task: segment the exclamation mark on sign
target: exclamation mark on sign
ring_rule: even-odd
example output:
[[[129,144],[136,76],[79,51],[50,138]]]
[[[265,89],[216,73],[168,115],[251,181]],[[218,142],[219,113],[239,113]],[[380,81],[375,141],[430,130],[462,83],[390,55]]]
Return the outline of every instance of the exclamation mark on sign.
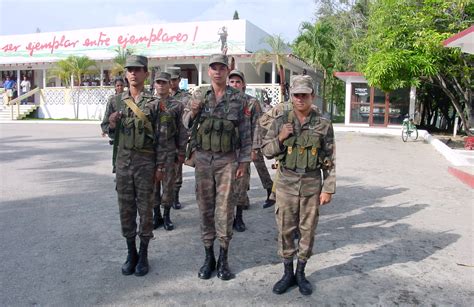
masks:
[[[195,28],[194,38],[193,36],[193,42],[192,44],[193,46],[197,35],[198,27],[197,25]]]

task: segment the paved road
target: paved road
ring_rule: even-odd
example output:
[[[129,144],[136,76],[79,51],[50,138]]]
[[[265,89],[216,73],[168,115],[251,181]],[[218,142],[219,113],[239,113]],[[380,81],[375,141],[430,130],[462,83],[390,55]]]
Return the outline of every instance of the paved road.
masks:
[[[313,296],[303,297],[296,288],[281,296],[273,295],[270,288],[281,275],[282,267],[276,254],[276,234],[273,210],[260,208],[266,194],[253,171],[251,195],[252,208],[244,214],[249,231],[235,234],[231,243],[230,264],[238,277],[226,283],[214,277],[206,282],[197,278],[197,271],[203,260],[203,250],[199,234],[198,214],[193,192],[194,180],[192,169],[184,169],[185,186],[182,197],[184,208],[171,214],[178,229],[170,232],[159,229],[150,248],[151,271],[146,277],[121,276],[120,269],[126,254],[125,242],[120,234],[118,211],[110,163],[111,149],[95,125],[0,124],[0,239],[0,305],[59,305],[159,305],[240,306],[402,305],[449,305],[470,306],[474,305],[473,268],[461,265],[473,265],[473,191],[447,172],[448,163],[430,145],[420,142],[403,143],[398,137],[365,135],[356,133],[337,133],[337,161],[338,191],[333,203],[322,208],[315,248],[315,255],[308,264],[307,273],[315,288]]]

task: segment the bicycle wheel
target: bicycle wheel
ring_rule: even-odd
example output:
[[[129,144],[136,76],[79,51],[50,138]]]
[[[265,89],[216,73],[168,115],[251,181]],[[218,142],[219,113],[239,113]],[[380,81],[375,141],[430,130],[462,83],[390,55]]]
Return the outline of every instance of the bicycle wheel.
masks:
[[[403,142],[406,142],[408,138],[408,130],[406,126],[403,126],[402,131],[402,138]]]
[[[417,140],[418,136],[418,131],[416,127],[413,127],[413,128],[410,134],[410,138],[413,140]]]

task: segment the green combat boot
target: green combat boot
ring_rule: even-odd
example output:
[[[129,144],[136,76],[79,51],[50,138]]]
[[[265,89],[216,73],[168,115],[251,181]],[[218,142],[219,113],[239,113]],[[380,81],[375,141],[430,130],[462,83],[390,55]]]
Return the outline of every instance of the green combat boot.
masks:
[[[244,232],[246,229],[245,222],[244,224],[243,217],[243,208],[240,206],[236,206],[236,215],[233,224],[233,228],[238,232]]]
[[[203,265],[200,269],[198,273],[198,277],[201,279],[208,279],[210,278],[213,271],[215,271],[216,267],[216,260],[214,254],[213,246],[209,246],[211,247],[205,247],[205,251],[206,255],[205,260]]]
[[[305,271],[306,261],[305,261],[298,259],[296,271],[296,281],[298,285],[300,293],[304,295],[311,295],[313,291],[311,283],[306,279],[304,269]]]
[[[125,275],[130,275],[134,273],[139,258],[137,253],[136,246],[135,238],[131,239],[127,239],[127,241],[128,255],[125,263],[123,264],[122,269],[122,274]]]
[[[285,259],[283,263],[284,265],[284,274],[282,278],[275,284],[272,291],[276,294],[282,294],[286,292],[289,288],[295,285],[296,285],[296,280],[295,275],[293,269],[293,259]]]
[[[162,226],[163,226],[164,222],[163,218],[161,214],[160,206],[159,205],[153,208],[154,213],[153,220],[153,228],[156,229]]]
[[[170,217],[170,207],[165,207],[164,209],[163,218],[164,224],[164,229],[167,229],[165,230],[170,231],[174,229],[174,225],[171,220]]]
[[[217,264],[217,277],[222,280],[226,281],[231,279],[235,277],[231,272],[228,266],[228,249],[226,249],[221,246],[220,248],[220,252],[219,257]]]
[[[148,243],[146,243],[142,240],[140,243],[139,256],[138,262],[135,269],[135,276],[143,276],[147,274],[149,270],[149,266],[147,254],[148,247]]]

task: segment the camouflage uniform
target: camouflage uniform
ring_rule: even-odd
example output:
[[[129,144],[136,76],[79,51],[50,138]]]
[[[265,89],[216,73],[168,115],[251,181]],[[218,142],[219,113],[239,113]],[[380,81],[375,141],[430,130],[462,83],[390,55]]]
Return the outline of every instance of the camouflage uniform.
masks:
[[[317,111],[311,109],[311,117],[315,118],[315,127],[312,127],[310,117],[301,125],[297,119],[293,120],[296,136],[304,130],[309,130],[310,134],[319,138],[321,146],[319,154],[328,157],[332,161],[330,169],[323,169],[323,182],[320,169],[312,171],[306,171],[298,169],[294,170],[288,169],[282,165],[278,168],[278,179],[276,183],[276,214],[279,233],[279,255],[285,259],[292,258],[297,254],[298,258],[306,260],[312,255],[312,249],[314,241],[314,235],[318,220],[319,212],[319,196],[321,192],[335,193],[335,159],[334,132],[330,121],[320,116]],[[281,147],[277,138],[282,125],[286,123],[283,115],[275,119],[263,142],[263,152],[268,158],[272,158],[287,151],[287,147]],[[294,231],[298,229],[301,236],[297,250],[294,243]]]
[[[166,101],[162,100],[159,101],[160,111],[160,119],[161,129],[160,133],[165,141],[166,145],[166,150],[167,155],[165,167],[164,177],[160,184],[157,184],[155,188],[155,207],[161,205],[165,208],[170,208],[173,202],[176,177],[176,166],[182,164],[177,161],[178,155],[184,156],[186,147],[187,137],[187,130],[183,125],[181,120],[184,109],[183,103],[171,97],[167,97]],[[163,193],[161,194],[161,185],[163,188]]]
[[[177,163],[176,166],[176,178],[174,190],[175,192],[175,197],[178,195],[180,190],[182,186],[183,181],[182,172],[182,168],[183,164],[181,163]],[[183,105],[183,109],[187,104],[191,96],[187,91],[182,90],[178,90],[172,97],[180,102]],[[186,137],[186,141],[189,136],[189,134]]]
[[[133,111],[125,104],[124,100],[129,99],[133,99],[128,92],[122,93],[121,98],[123,109],[123,113],[121,120],[120,140],[118,146],[118,151],[116,165],[116,188],[118,195],[119,210],[123,236],[128,239],[135,239],[137,232],[137,225],[136,220],[138,211],[140,219],[138,234],[143,242],[148,242],[153,236],[153,190],[155,170],[157,165],[164,165],[166,156],[164,139],[161,135],[159,116],[158,102],[148,91],[143,91],[135,102],[138,107],[146,114],[154,129],[154,140],[146,134],[143,148],[137,149],[133,146],[133,141],[137,134],[133,132],[138,129],[133,128],[133,120],[137,118]]]
[[[240,178],[236,179],[235,186],[235,192],[236,206],[246,207],[250,204],[247,191],[249,190],[250,180],[251,175],[250,172],[250,163],[246,167],[246,173]],[[261,112],[260,106],[257,100],[253,97],[247,94],[244,94],[247,100],[248,108],[251,114],[250,119],[249,117],[251,130],[250,133],[252,140],[252,150],[255,150],[260,147],[256,140],[255,136],[257,133],[257,121],[259,116]]]
[[[246,105],[246,97],[239,91],[227,86],[225,95],[217,102],[212,88],[205,93],[204,107],[201,111],[201,121],[208,118],[226,119],[234,123],[237,128],[240,141],[240,151],[234,150],[226,153],[203,149],[198,146],[194,154],[196,185],[196,196],[201,217],[201,228],[202,240],[206,248],[212,246],[217,235],[221,246],[227,249],[232,236],[233,211],[234,207],[233,196],[233,185],[238,163],[250,163],[251,142],[250,112]],[[183,123],[189,130],[192,125],[190,100],[183,116]],[[204,128],[200,125],[198,132]]]
[[[305,295],[312,294],[312,286],[305,276],[304,270],[306,265],[306,261],[311,258],[315,232],[317,226],[319,215],[320,196],[322,192],[331,194],[335,193],[335,148],[333,127],[330,121],[322,117],[314,107],[309,109],[304,121],[300,123],[295,111],[283,110],[273,121],[263,140],[262,149],[264,155],[268,158],[274,158],[280,162],[275,182],[276,192],[276,202],[275,211],[279,234],[278,239],[278,246],[279,254],[284,260],[285,274],[273,287],[273,293],[282,294],[294,284],[298,284],[300,292]],[[293,99],[302,99],[303,103],[310,103],[308,95],[314,98],[313,79],[309,76],[291,76],[291,92]],[[287,138],[280,142],[279,135],[285,124],[291,124],[293,130]],[[296,254],[298,259],[296,273],[293,272],[293,259]],[[295,246],[294,238],[295,232],[299,233],[298,247]]]
[[[114,137],[115,129],[110,128],[109,119],[110,115],[115,112],[117,111],[116,103],[117,97],[118,96],[114,94],[109,97],[106,105],[106,109],[101,124],[101,129],[103,133],[108,135],[110,139],[114,140]]]

